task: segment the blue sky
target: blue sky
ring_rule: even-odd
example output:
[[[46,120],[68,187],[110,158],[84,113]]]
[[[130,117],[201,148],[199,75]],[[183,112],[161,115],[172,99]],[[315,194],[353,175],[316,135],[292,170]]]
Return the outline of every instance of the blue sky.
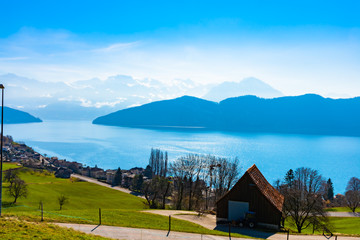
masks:
[[[130,75],[136,78],[152,78],[167,82],[177,79],[190,79],[199,83],[218,83],[224,81],[236,81],[252,76],[263,80],[286,94],[295,95],[307,92],[313,92],[329,96],[360,96],[360,1],[354,1],[105,1],[10,1],[0,0],[0,74],[12,73],[45,81],[73,81],[98,77],[104,79],[109,76],[120,74]]]

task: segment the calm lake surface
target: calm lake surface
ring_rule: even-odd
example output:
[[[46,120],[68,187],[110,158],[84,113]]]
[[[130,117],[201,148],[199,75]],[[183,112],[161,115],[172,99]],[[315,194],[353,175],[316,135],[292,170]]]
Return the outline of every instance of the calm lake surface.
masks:
[[[20,124],[9,124],[4,126],[4,135],[12,135],[15,141],[22,141],[41,153],[83,163],[87,166],[93,166],[97,165],[105,169],[114,169],[118,167],[128,169],[136,166],[143,167],[147,166],[151,148],[159,148],[169,153],[169,159],[172,160],[189,153],[210,154],[226,157],[239,157],[242,168],[242,175],[254,162],[272,185],[276,179],[282,178],[290,168],[295,169],[299,167],[309,167],[318,170],[324,177],[332,179],[335,189],[335,193],[344,193],[347,182],[353,176],[360,177],[360,137],[295,135],[275,134],[253,134],[207,131],[184,131],[154,130],[94,125],[87,121],[46,121],[42,123]]]

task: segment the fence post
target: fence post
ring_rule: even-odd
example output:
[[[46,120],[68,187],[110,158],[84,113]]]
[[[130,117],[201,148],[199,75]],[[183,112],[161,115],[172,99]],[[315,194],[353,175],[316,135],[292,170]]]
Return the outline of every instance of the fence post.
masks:
[[[41,201],[40,205],[41,203],[41,221],[43,221],[43,202]]]
[[[99,208],[99,225],[101,225],[101,208]]]
[[[231,222],[229,222],[229,240],[231,240]]]
[[[169,215],[169,228],[168,232],[166,236],[168,237],[169,234],[171,230],[171,215]]]

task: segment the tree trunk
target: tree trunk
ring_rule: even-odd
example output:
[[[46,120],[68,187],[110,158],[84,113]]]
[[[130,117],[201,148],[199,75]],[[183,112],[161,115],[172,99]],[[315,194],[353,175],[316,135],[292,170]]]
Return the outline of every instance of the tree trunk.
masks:
[[[183,183],[180,183],[180,189],[179,194],[178,201],[176,209],[179,210],[181,210],[182,201],[183,193]]]
[[[188,210],[191,210],[192,206],[192,180],[190,177],[189,188],[189,197]]]
[[[164,196],[163,194],[163,198],[162,209],[165,209],[165,204],[166,196],[168,192],[170,184],[170,182],[168,182],[166,190]]]

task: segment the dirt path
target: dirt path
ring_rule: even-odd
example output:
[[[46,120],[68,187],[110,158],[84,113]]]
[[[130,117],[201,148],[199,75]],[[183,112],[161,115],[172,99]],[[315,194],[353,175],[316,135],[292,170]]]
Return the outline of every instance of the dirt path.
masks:
[[[221,231],[228,232],[228,226],[223,225],[223,226],[216,225],[216,216],[210,215],[199,216],[194,212],[190,211],[170,210],[146,210],[143,212],[148,212],[161,215],[168,216],[170,215],[175,218],[184,220],[192,222],[200,225],[211,230],[217,230]],[[254,237],[255,238],[259,238],[273,240],[286,240],[287,238],[286,234],[282,233],[277,233],[265,232],[254,229],[232,227],[232,232]],[[326,240],[325,236],[319,236],[313,235],[309,236],[303,235],[290,235],[288,240]],[[343,239],[350,240],[359,240],[360,238],[346,237],[337,237],[338,240]]]
[[[360,217],[360,213],[358,212],[355,213],[351,212],[327,212],[330,217]]]
[[[206,228],[211,230],[216,228],[216,216],[207,214],[199,217],[196,212],[191,211],[173,210],[146,210],[143,212],[148,212],[161,215],[168,216],[170,215],[175,218],[184,220],[192,222],[200,225]]]
[[[138,197],[145,199],[145,197],[144,196],[137,193],[133,192],[130,190],[126,188],[118,187],[119,186],[112,187],[111,185],[101,182],[96,179],[76,174],[71,174],[71,177],[77,178],[82,180],[85,181],[89,182],[102,186],[110,188],[116,190],[126,193],[131,194]]]
[[[202,240],[226,240],[230,238],[228,237],[188,233],[178,232],[171,231],[168,236],[168,231],[160,230],[145,229],[131,228],[108,226],[101,225],[101,226],[82,224],[58,223],[53,223],[62,227],[72,228],[72,229],[86,233],[91,234],[97,235],[114,239],[142,240],[165,240],[163,239],[172,240],[179,239]],[[326,240],[325,236],[303,235],[290,235],[288,240]],[[286,240],[287,236],[283,234],[275,234],[265,239],[274,240]],[[338,237],[337,240],[357,240],[360,238],[344,237]],[[247,238],[237,238],[231,237],[231,239],[236,240],[250,240]]]

